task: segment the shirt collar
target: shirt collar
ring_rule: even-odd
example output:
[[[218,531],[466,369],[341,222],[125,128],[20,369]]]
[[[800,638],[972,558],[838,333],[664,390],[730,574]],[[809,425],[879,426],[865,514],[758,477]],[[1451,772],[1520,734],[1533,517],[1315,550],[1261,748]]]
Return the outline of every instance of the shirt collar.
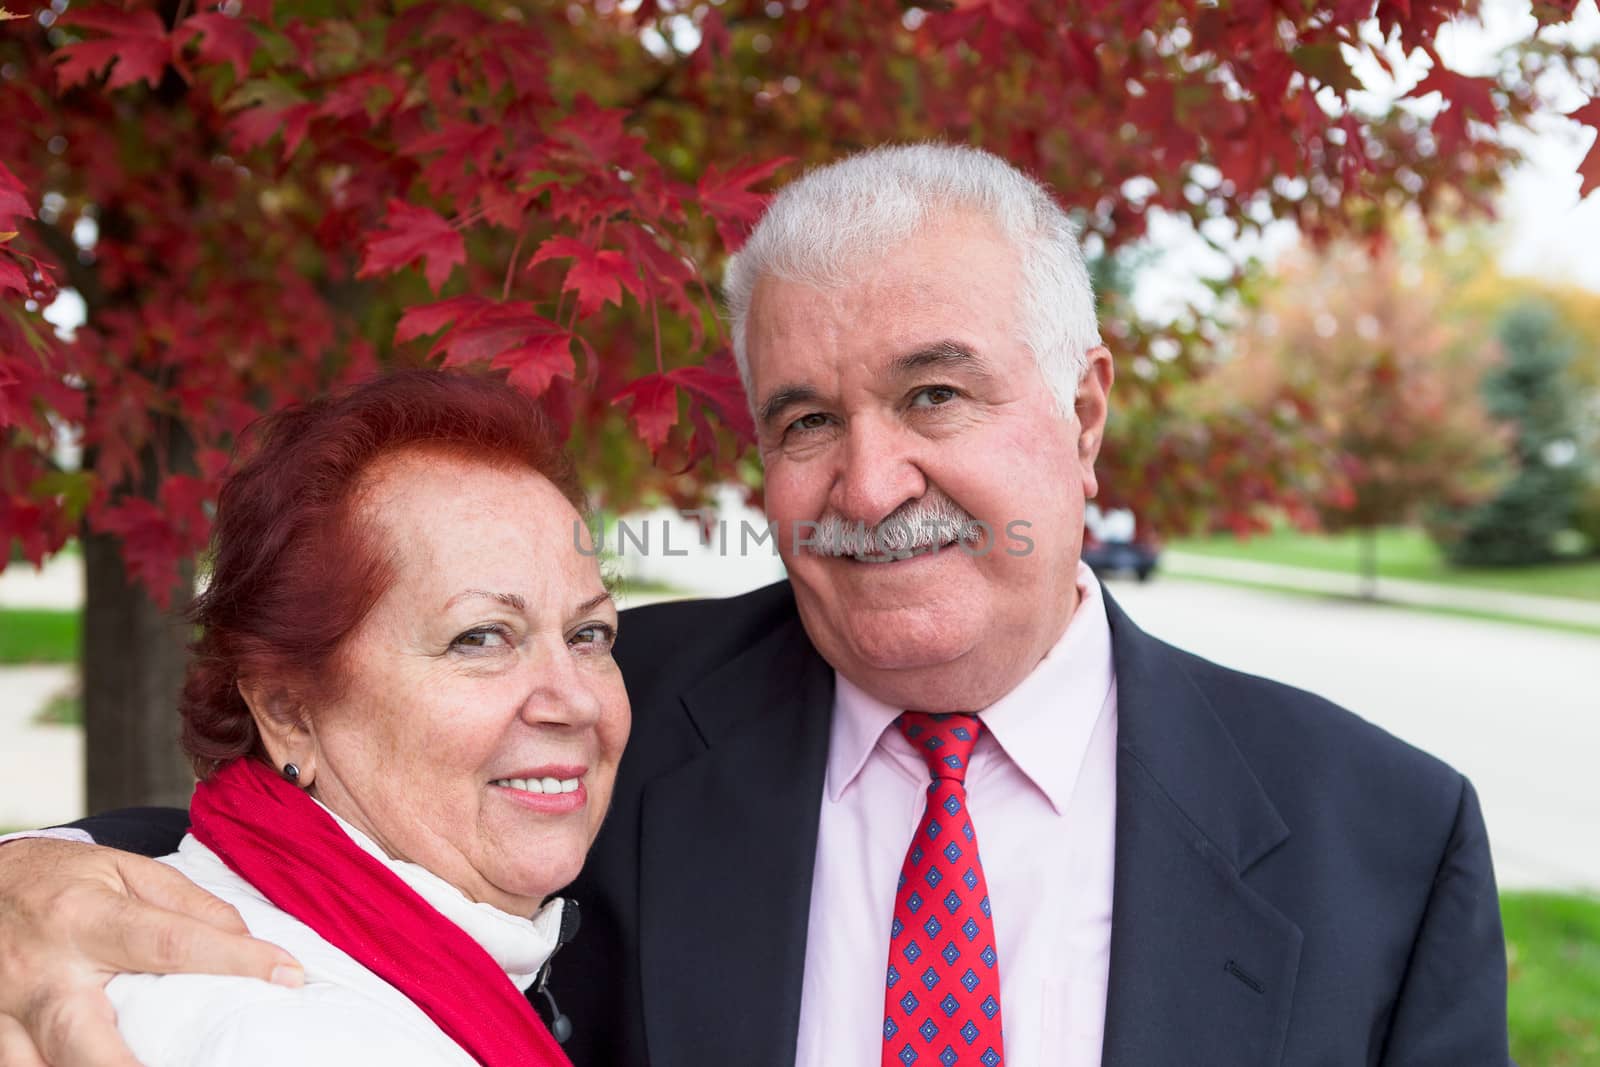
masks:
[[[1114,675],[1110,629],[1100,585],[1088,566],[1080,562],[1077,573],[1079,602],[1067,629],[1031,673],[1017,687],[978,714],[1006,756],[1045,796],[1059,815],[1068,806],[1088,744],[1111,689]],[[837,802],[858,777],[877,744],[903,710],[882,703],[837,672],[826,785],[830,801]]]

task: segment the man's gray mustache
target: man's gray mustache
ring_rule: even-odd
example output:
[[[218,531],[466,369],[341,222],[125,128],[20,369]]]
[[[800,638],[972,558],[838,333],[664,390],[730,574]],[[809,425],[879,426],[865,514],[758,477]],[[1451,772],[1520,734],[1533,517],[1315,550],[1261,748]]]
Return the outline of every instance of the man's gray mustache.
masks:
[[[904,556],[918,551],[952,544],[982,541],[985,536],[984,525],[949,500],[929,502],[925,498],[898,510],[880,523],[870,525],[860,521],[851,522],[836,515],[828,515],[818,521],[816,531],[807,538],[807,546],[812,553],[827,556],[869,557]]]

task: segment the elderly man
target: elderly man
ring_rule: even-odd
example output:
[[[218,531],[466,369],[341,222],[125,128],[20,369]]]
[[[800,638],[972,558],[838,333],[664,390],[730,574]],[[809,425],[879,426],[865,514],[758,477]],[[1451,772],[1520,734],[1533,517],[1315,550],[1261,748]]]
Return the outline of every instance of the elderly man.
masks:
[[[1486,835],[1472,788],[1459,774],[1319,698],[1199,660],[1140,633],[1079,561],[1085,501],[1094,494],[1113,366],[1096,333],[1092,293],[1071,223],[1042,187],[990,155],[964,148],[920,146],[872,150],[810,174],[782,191],[728,273],[736,352],[757,420],[768,505],[790,581],[737,599],[661,606],[628,612],[618,653],[635,703],[635,728],[610,817],[572,894],[585,908],[585,929],[557,962],[552,988],[577,1029],[569,1048],[578,1065],[1136,1065],[1507,1064],[1504,951]],[[258,943],[170,914],[198,906],[160,887],[153,906],[129,905],[118,884],[153,879],[144,863],[116,852],[29,841],[0,849],[0,1002],[63,1064],[104,1040],[95,985],[104,969],[217,969],[264,977],[283,959]],[[176,841],[147,818],[90,830],[154,853]],[[70,890],[77,906],[51,910],[43,901]],[[51,1020],[86,1020],[71,1037]],[[12,1023],[9,1048],[32,1049]],[[45,997],[18,986],[34,974]]]

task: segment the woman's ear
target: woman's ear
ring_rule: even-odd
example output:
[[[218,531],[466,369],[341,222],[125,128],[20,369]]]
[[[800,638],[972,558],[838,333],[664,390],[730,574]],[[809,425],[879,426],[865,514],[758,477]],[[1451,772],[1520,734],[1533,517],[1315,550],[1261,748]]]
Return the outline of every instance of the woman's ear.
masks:
[[[291,763],[299,772],[291,778],[300,788],[309,788],[315,779],[317,759],[315,739],[308,726],[302,706],[290,691],[280,686],[268,686],[240,680],[238,689],[251,714],[272,764],[282,772]]]

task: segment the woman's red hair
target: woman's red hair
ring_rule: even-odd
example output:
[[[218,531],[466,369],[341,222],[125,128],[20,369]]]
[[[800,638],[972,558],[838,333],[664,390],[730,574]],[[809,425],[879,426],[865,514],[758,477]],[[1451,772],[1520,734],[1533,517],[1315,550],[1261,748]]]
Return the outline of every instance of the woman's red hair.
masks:
[[[338,691],[338,651],[378,601],[391,580],[385,550],[375,541],[372,523],[356,522],[354,502],[365,473],[376,461],[408,449],[435,450],[498,468],[523,467],[549,480],[582,514],[584,506],[572,464],[555,440],[536,401],[496,378],[433,370],[406,370],[379,377],[339,394],[274,413],[253,424],[238,452],[245,457],[227,477],[218,496],[209,581],[189,615],[199,628],[181,699],[182,743],[200,778],[234,758],[266,755],[252,716],[238,688],[241,678],[290,695],[301,708]]]

